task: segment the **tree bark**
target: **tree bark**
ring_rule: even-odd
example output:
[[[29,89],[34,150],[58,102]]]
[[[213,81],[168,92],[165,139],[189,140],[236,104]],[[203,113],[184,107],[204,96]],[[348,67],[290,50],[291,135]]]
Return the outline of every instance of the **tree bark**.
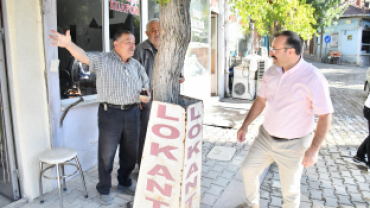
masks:
[[[322,53],[323,41],[323,33],[324,35],[323,30],[325,28],[321,27],[320,31],[321,29],[320,34],[320,50],[319,55],[320,61],[322,57]]]
[[[179,82],[179,76],[184,65],[184,60],[191,38],[190,4],[191,0],[172,0],[164,5],[160,5],[160,43],[158,53],[155,59],[153,73],[153,96],[154,100],[178,104],[178,99],[180,87]]]

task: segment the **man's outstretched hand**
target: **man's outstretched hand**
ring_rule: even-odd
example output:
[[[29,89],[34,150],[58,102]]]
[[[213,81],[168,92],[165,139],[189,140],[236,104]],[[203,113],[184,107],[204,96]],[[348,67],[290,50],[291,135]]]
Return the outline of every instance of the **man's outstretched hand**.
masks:
[[[52,35],[49,35],[49,38],[52,40],[51,45],[60,47],[65,48],[69,47],[71,43],[71,41],[70,30],[67,30],[65,35],[62,34],[55,31],[51,30]]]

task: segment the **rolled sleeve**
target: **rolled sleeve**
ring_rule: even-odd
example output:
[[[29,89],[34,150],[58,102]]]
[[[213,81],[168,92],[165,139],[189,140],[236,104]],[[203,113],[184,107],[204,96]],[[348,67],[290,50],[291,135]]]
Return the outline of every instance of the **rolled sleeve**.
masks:
[[[318,78],[314,83],[312,89],[312,105],[314,113],[314,114],[318,115],[322,115],[332,113],[334,112],[334,110],[330,96],[330,93],[327,81],[323,75],[322,74],[318,74]]]
[[[142,88],[149,90],[149,79],[143,66],[140,65],[140,77],[142,85]]]

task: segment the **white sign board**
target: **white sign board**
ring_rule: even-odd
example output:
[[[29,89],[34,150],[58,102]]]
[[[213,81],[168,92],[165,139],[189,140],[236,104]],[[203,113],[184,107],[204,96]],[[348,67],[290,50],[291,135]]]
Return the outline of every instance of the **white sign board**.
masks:
[[[186,107],[186,117],[184,107],[168,103],[153,101],[147,132],[145,144],[138,182],[134,202],[134,208],[177,208],[181,207],[186,208],[200,207],[201,181],[202,146],[203,102],[197,102]],[[186,124],[185,117],[187,118]]]
[[[203,120],[203,102],[198,102],[187,107],[186,137],[185,144],[184,172],[183,176],[182,187],[181,204],[181,208],[200,208],[201,186],[201,176],[202,156]]]

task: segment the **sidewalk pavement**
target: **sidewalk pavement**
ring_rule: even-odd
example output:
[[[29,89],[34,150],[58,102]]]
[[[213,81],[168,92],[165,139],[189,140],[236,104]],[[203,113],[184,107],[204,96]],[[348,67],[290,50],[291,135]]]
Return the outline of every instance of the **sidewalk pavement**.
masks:
[[[367,168],[355,165],[351,158],[356,152],[357,148],[368,134],[367,123],[362,114],[363,103],[366,98],[363,91],[363,85],[366,69],[355,67],[316,63],[312,63],[319,68],[329,81],[331,94],[335,110],[332,126],[320,151],[317,164],[303,171],[301,182],[301,207],[370,207],[370,177]],[[243,190],[240,167],[263,119],[263,114],[250,127],[246,142],[241,144],[236,142],[236,134],[240,121],[227,128],[223,127],[204,125],[203,134],[204,141],[203,146],[202,191],[201,208],[235,208],[245,200]],[[67,190],[64,194],[64,207],[82,207],[94,208],[102,206],[95,188],[98,178],[97,168],[95,167],[85,172],[89,196],[88,200],[84,198],[81,183],[79,177],[75,177],[67,182]],[[282,206],[281,186],[279,178],[279,171],[277,165],[273,163],[261,185],[261,208]],[[54,190],[45,195],[45,202],[42,206],[37,199],[28,203],[23,200],[10,204],[7,208],[59,207],[58,191]],[[219,109],[228,108],[227,113],[222,113],[217,114],[219,120],[224,116],[230,119],[230,112],[246,114],[252,102],[243,101],[230,103],[219,102],[215,104]],[[230,161],[220,161],[207,158],[209,152],[216,146],[230,147],[236,150]],[[108,207],[125,207],[126,203],[134,198],[123,194],[113,187],[112,192],[114,203]],[[118,166],[116,161],[113,173],[115,174]],[[117,184],[117,178],[113,177],[113,184]]]

